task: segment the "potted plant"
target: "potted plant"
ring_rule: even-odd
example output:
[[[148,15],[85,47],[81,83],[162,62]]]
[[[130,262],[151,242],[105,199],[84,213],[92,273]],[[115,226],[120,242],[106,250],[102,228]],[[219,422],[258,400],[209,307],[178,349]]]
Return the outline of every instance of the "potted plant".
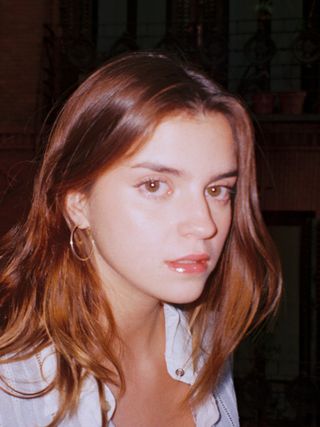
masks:
[[[283,77],[285,82],[284,89],[278,92],[279,110],[280,113],[285,114],[292,115],[290,114],[297,115],[303,112],[304,103],[306,95],[305,91],[300,89],[300,82],[295,75],[295,71],[298,65],[297,64],[293,57],[292,62],[284,66],[283,67]]]
[[[260,91],[262,92],[257,92],[253,94],[251,99],[252,105],[252,109],[255,113],[259,115],[272,114],[274,110],[275,98],[275,94],[271,92],[264,92]]]
[[[301,90],[290,90],[288,91],[278,92],[280,114],[290,114],[297,115],[303,112],[304,103],[306,95],[306,92]]]

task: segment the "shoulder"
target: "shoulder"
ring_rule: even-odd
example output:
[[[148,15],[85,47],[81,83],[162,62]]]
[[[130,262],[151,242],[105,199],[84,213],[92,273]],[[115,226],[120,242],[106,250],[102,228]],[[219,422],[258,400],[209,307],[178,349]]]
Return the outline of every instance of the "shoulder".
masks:
[[[0,364],[0,427],[10,427],[25,426],[27,421],[27,425],[33,425],[44,426],[50,424],[58,409],[59,403],[59,398],[58,393],[54,388],[47,393],[41,393],[50,383],[55,376],[56,368],[56,358],[52,348],[48,348],[38,355],[22,361],[6,363],[2,360]],[[96,384],[93,378],[89,377],[85,383],[81,392],[79,405],[77,413],[58,424],[67,427],[85,427],[89,425],[93,427],[97,427],[101,425],[100,407],[99,396]]]
[[[49,423],[51,419],[50,414],[50,410],[47,406],[47,399],[43,397],[32,397],[46,388],[46,383],[42,378],[40,369],[36,357],[32,357],[26,360],[8,363],[2,360],[0,366],[0,426],[12,427],[25,425],[25,421],[28,420],[29,425],[45,425]],[[46,415],[47,409],[49,409],[47,417]]]

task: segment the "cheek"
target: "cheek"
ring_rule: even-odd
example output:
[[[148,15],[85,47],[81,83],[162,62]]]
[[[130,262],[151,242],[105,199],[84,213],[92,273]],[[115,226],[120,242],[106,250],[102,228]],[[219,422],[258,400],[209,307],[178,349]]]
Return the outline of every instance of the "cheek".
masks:
[[[146,253],[146,250],[152,250],[159,237],[160,230],[155,215],[150,212],[136,209],[129,203],[122,202],[123,204],[116,204],[111,207],[99,205],[93,206],[95,215],[91,215],[91,226],[93,237],[99,250],[104,252],[121,253],[125,255],[129,255],[133,253],[142,252]]]
[[[227,209],[219,215],[219,224],[217,224],[218,231],[219,229],[220,231],[220,240],[222,247],[229,234],[231,226],[232,218],[232,208],[230,207]]]

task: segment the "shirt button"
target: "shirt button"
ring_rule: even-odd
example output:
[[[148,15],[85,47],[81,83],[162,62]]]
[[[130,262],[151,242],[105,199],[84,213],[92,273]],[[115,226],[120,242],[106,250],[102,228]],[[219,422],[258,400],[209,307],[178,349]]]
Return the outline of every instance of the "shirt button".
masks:
[[[177,370],[176,368],[175,374],[179,377],[180,377],[184,376],[185,372],[184,369],[180,368],[178,368]]]

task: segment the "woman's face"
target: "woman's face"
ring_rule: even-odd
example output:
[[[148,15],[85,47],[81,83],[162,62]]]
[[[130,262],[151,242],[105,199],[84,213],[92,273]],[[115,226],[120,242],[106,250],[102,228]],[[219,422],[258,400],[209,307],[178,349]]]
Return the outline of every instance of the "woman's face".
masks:
[[[164,301],[171,303],[186,303],[194,301],[201,295],[206,281],[218,261],[230,228],[232,213],[232,198],[237,176],[237,162],[234,143],[229,123],[221,113],[192,117],[183,115],[166,119],[156,129],[153,135],[140,151],[105,173],[96,182],[89,195],[70,193],[67,198],[67,207],[73,222],[83,228],[90,227],[94,241],[94,256],[98,270],[108,292],[116,295],[118,299],[125,298],[130,302],[136,299]]]

